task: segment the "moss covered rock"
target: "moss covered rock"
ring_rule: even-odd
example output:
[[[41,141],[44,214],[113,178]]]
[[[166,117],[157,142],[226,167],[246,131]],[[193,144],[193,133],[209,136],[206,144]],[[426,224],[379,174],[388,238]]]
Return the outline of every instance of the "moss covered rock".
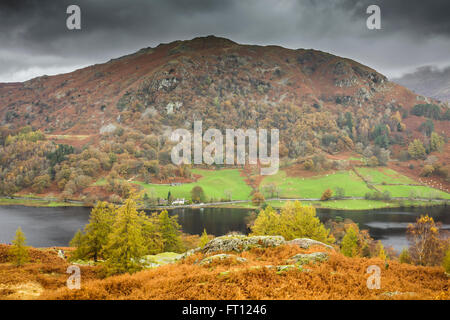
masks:
[[[206,265],[219,260],[231,259],[238,263],[243,263],[247,261],[245,258],[242,258],[234,255],[228,254],[218,254],[202,259],[199,264],[202,265]]]
[[[298,254],[292,257],[288,260],[288,262],[297,264],[298,265],[302,265],[307,264],[311,262],[314,262],[312,263],[327,261],[329,257],[329,254],[325,252],[313,252],[315,253],[305,254]]]
[[[308,249],[312,246],[321,246],[325,247],[329,249],[334,249],[333,247],[329,245],[322,242],[306,238],[298,238],[287,242],[287,244],[300,246],[299,247],[304,249]]]
[[[224,252],[233,252],[231,251],[240,252],[245,251],[254,248],[261,248],[274,247],[285,244],[286,242],[282,236],[248,236],[235,235],[231,236],[223,236],[215,238],[206,244],[202,251],[203,253]]]
[[[152,255],[148,255],[141,258],[140,263],[144,265],[147,268],[152,268],[177,262],[177,261],[181,259],[182,255],[177,253],[169,252],[159,253],[161,254]]]

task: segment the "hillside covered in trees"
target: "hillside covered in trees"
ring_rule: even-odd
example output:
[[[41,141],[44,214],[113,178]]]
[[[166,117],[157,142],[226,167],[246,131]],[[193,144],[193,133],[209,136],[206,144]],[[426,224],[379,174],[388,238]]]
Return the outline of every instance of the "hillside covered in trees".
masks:
[[[340,158],[339,154],[354,154],[358,165],[374,167],[389,165],[389,160],[399,160],[405,164],[396,169],[409,176],[434,181],[432,186],[446,192],[450,189],[448,147],[450,110],[448,105],[413,93],[407,89],[389,81],[376,71],[357,62],[315,50],[294,50],[273,46],[241,45],[226,39],[210,36],[186,41],[179,41],[141,50],[133,54],[66,74],[40,77],[22,83],[0,84],[0,194],[8,196],[16,194],[50,194],[65,199],[83,199],[90,203],[104,199],[120,203],[135,186],[132,181],[150,184],[192,182],[199,179],[188,166],[176,167],[171,163],[170,154],[173,144],[169,139],[170,131],[179,128],[192,129],[194,120],[202,120],[204,129],[275,128],[280,129],[280,154],[282,166],[298,165],[308,171],[320,174],[329,170],[350,169],[352,157]],[[247,182],[258,192],[258,178]],[[215,197],[227,198],[224,193]]]

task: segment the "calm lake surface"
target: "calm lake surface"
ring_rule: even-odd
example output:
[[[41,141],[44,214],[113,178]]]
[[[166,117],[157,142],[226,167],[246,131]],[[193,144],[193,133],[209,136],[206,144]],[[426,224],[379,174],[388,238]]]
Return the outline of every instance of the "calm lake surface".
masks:
[[[14,206],[0,206],[0,243],[10,243],[14,236],[16,229],[20,226],[26,235],[28,244],[37,247],[67,246],[77,229],[82,229],[88,221],[90,208],[77,207],[53,208]],[[405,234],[406,228],[409,223],[414,222],[420,214],[428,214],[441,223],[443,229],[450,230],[450,207],[443,207],[417,208],[387,209],[360,211],[347,211],[318,209],[317,213],[320,219],[324,222],[329,219],[333,219],[337,216],[350,219],[359,224],[361,229],[368,229],[373,238],[382,241],[385,246],[392,246],[399,251],[407,245]],[[207,232],[217,236],[225,234],[231,231],[248,232],[246,225],[248,217],[252,210],[244,209],[204,208],[199,209],[181,208],[170,211],[171,214],[177,214],[184,232],[192,234],[200,234],[205,227]]]

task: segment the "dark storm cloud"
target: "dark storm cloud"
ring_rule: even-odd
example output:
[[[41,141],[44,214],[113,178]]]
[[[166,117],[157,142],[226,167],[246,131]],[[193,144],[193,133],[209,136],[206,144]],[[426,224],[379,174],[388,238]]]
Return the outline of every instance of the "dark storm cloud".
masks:
[[[273,44],[294,48],[313,48],[352,58],[369,65],[388,75],[395,75],[423,64],[450,64],[448,53],[450,49],[450,23],[447,17],[450,10],[450,1],[351,0],[114,0],[1,0],[0,5],[0,81],[24,80],[37,75],[65,72],[83,66],[104,61],[133,52],[141,48],[177,40],[212,34],[229,38],[240,43]],[[66,27],[66,8],[71,4],[80,5],[82,13],[82,31],[69,31]],[[369,4],[379,4],[382,12],[382,31],[367,30],[365,22],[367,18],[366,9]]]

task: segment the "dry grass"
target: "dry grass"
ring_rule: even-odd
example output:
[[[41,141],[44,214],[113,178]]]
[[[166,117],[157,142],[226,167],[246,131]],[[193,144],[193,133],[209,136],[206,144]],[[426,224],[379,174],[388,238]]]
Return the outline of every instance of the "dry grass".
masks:
[[[303,272],[296,270],[281,272],[263,267],[255,268],[255,266],[278,265],[286,264],[285,260],[297,253],[317,251],[317,249],[303,250],[293,246],[281,246],[281,247],[263,250],[257,249],[239,254],[248,261],[240,264],[233,260],[222,260],[203,266],[194,263],[202,258],[201,254],[193,256],[180,263],[142,272],[132,275],[124,275],[108,278],[104,280],[84,281],[81,290],[71,291],[64,288],[45,291],[40,298],[47,299],[207,299],[351,299],[449,299],[448,289],[449,279],[444,273],[442,268],[418,267],[392,261],[386,270],[384,261],[377,259],[348,258],[332,251],[328,262],[308,266],[311,272]],[[369,265],[377,265],[382,268],[381,290],[369,290],[366,285],[367,277],[366,270]]]
[[[38,249],[32,248],[29,250],[30,262],[21,267],[18,267],[10,263],[9,246],[5,245],[0,245],[0,299],[37,299],[42,292],[54,290],[64,287],[69,276],[66,271],[69,265],[67,261],[58,257],[57,250],[52,248],[46,249]],[[98,279],[98,267],[81,267],[81,271],[85,280],[91,280]]]
[[[319,247],[304,250],[294,246],[284,246],[266,249],[255,249],[237,255],[247,259],[246,263],[239,263],[233,259],[215,261],[209,265],[200,265],[196,262],[203,258],[202,254],[194,255],[179,263],[137,273],[133,275],[124,275],[101,279],[98,267],[81,267],[82,285],[81,290],[68,290],[66,286],[68,262],[58,257],[56,249],[30,249],[31,262],[23,267],[17,267],[8,262],[8,246],[0,244],[0,299],[165,299],[173,300],[180,299],[306,299],[449,299],[449,279],[440,267],[419,267],[390,261],[387,270],[384,261],[378,259],[348,258],[336,252],[330,251],[330,259],[326,262],[308,265],[310,272],[303,272],[296,270],[281,272],[264,267],[270,265],[274,266],[287,264],[286,260],[296,254],[324,250]],[[366,285],[368,275],[365,271],[369,265],[377,265],[381,267],[381,290],[369,290]]]

